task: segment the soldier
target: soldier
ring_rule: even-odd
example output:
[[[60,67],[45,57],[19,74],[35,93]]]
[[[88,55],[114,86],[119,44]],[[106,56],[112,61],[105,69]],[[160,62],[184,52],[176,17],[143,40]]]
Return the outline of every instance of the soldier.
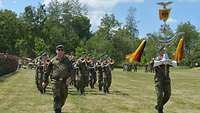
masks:
[[[97,80],[96,75],[96,68],[95,64],[94,59],[90,59],[88,63],[89,75],[90,86],[93,90],[94,88],[94,86]]]
[[[111,84],[112,80],[112,76],[111,71],[110,64],[106,59],[104,62],[103,60],[102,66],[101,64],[103,71],[103,87],[105,95],[107,93],[109,93],[109,88]]]
[[[45,93],[43,91],[42,85],[43,81],[43,77],[44,73],[43,69],[42,56],[41,56],[38,63],[37,62],[36,70],[35,81],[37,88],[40,92],[41,94]]]
[[[47,68],[47,72],[45,76],[45,80],[47,81],[49,76],[50,75],[52,86],[53,97],[54,103],[54,109],[55,113],[61,113],[62,106],[63,106],[66,100],[68,93],[68,87],[66,81],[70,76],[71,75],[72,65],[68,58],[64,55],[64,49],[63,51],[64,46],[63,45],[60,45],[56,46],[56,54],[57,54],[52,60],[49,64]]]
[[[148,72],[148,63],[146,63],[145,66],[145,72]]]
[[[99,61],[96,63],[96,67],[98,72],[98,81],[99,91],[102,91],[103,83],[103,71],[101,65],[101,61]]]
[[[152,58],[152,60],[150,62],[150,72],[153,73],[154,73],[154,66],[153,68],[154,62],[154,58]]]
[[[134,73],[135,72],[137,72],[137,64],[133,64]]]
[[[88,69],[85,57],[85,55],[82,55],[78,60],[75,66],[75,68],[78,68],[80,73],[78,74],[81,74],[77,77],[79,78],[77,82],[77,86],[76,84],[78,91],[80,88],[80,91],[81,95],[85,95],[85,87],[88,86],[89,76]]]
[[[110,63],[110,66],[111,70],[114,70],[114,65],[115,61],[113,59],[109,58],[108,59]]]
[[[169,74],[169,65],[160,65],[155,67],[155,75],[154,79],[155,83],[155,87],[157,96],[157,105],[155,107],[158,112],[159,113],[163,113],[163,107],[167,102],[169,99],[171,95],[171,85],[170,81],[171,82]],[[166,49],[162,48],[160,50],[160,56],[157,57],[156,60],[161,60],[163,57],[164,52],[165,54],[165,50]]]
[[[44,53],[40,56],[39,61],[37,64],[36,71],[35,81],[38,89],[42,94],[45,93],[47,85],[48,85],[48,81],[45,81],[45,85],[43,82],[44,82],[44,78],[46,71],[47,67],[47,63],[50,61],[49,58],[46,53]]]

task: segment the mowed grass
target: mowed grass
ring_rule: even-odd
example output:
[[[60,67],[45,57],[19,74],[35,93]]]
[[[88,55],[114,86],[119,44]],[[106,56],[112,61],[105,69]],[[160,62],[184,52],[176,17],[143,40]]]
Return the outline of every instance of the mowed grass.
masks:
[[[112,72],[113,78],[112,85],[110,89],[110,94],[106,95],[98,91],[97,84],[95,89],[86,88],[86,95],[81,97],[73,86],[69,86],[69,94],[66,102],[63,108],[63,113],[156,113],[154,107],[156,103],[156,98],[153,77],[154,77],[154,73],[145,73],[144,70],[140,70],[137,72],[124,72],[120,69],[116,69]],[[22,69],[15,73],[9,74],[5,76],[0,77],[0,113],[53,113],[53,100],[50,86],[48,89],[47,94],[42,95],[37,91],[34,80],[35,72],[34,70],[26,70]],[[191,69],[181,70],[182,69],[174,70],[171,72],[172,86],[172,95],[169,102],[165,105],[165,113],[200,113],[200,70],[195,70]]]

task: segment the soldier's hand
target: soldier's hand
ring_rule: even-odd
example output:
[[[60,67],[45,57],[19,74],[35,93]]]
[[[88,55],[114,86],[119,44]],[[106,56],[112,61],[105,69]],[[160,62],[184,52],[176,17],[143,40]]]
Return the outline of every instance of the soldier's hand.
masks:
[[[45,82],[42,82],[42,87],[44,88],[46,86]]]

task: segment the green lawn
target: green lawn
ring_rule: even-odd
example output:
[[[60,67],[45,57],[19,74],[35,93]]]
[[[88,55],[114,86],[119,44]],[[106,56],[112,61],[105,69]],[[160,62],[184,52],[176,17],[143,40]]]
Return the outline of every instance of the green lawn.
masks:
[[[105,95],[101,92],[99,92],[97,88],[92,90],[89,88],[86,89],[86,96],[81,96],[77,93],[76,89],[71,86],[70,85],[68,98],[63,109],[63,113],[156,113],[154,106],[156,102],[156,97],[154,91],[153,73],[146,73],[142,70],[136,73],[134,72],[124,72],[120,69],[115,69],[113,72],[113,82],[111,88],[111,94]],[[34,81],[34,70],[23,70],[23,69],[15,73],[0,77],[0,113],[53,113],[52,97],[51,93],[51,89],[49,87],[47,94],[41,95],[37,90]],[[172,95],[169,102],[165,105],[165,113],[200,113],[200,70],[194,70],[189,69],[185,70],[178,69],[171,72],[172,86]]]

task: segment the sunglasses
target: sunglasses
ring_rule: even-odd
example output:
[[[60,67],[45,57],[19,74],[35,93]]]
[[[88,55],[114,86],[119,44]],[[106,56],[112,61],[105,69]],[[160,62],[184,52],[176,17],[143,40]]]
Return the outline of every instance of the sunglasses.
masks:
[[[56,49],[59,51],[63,51],[63,49],[61,48]]]

